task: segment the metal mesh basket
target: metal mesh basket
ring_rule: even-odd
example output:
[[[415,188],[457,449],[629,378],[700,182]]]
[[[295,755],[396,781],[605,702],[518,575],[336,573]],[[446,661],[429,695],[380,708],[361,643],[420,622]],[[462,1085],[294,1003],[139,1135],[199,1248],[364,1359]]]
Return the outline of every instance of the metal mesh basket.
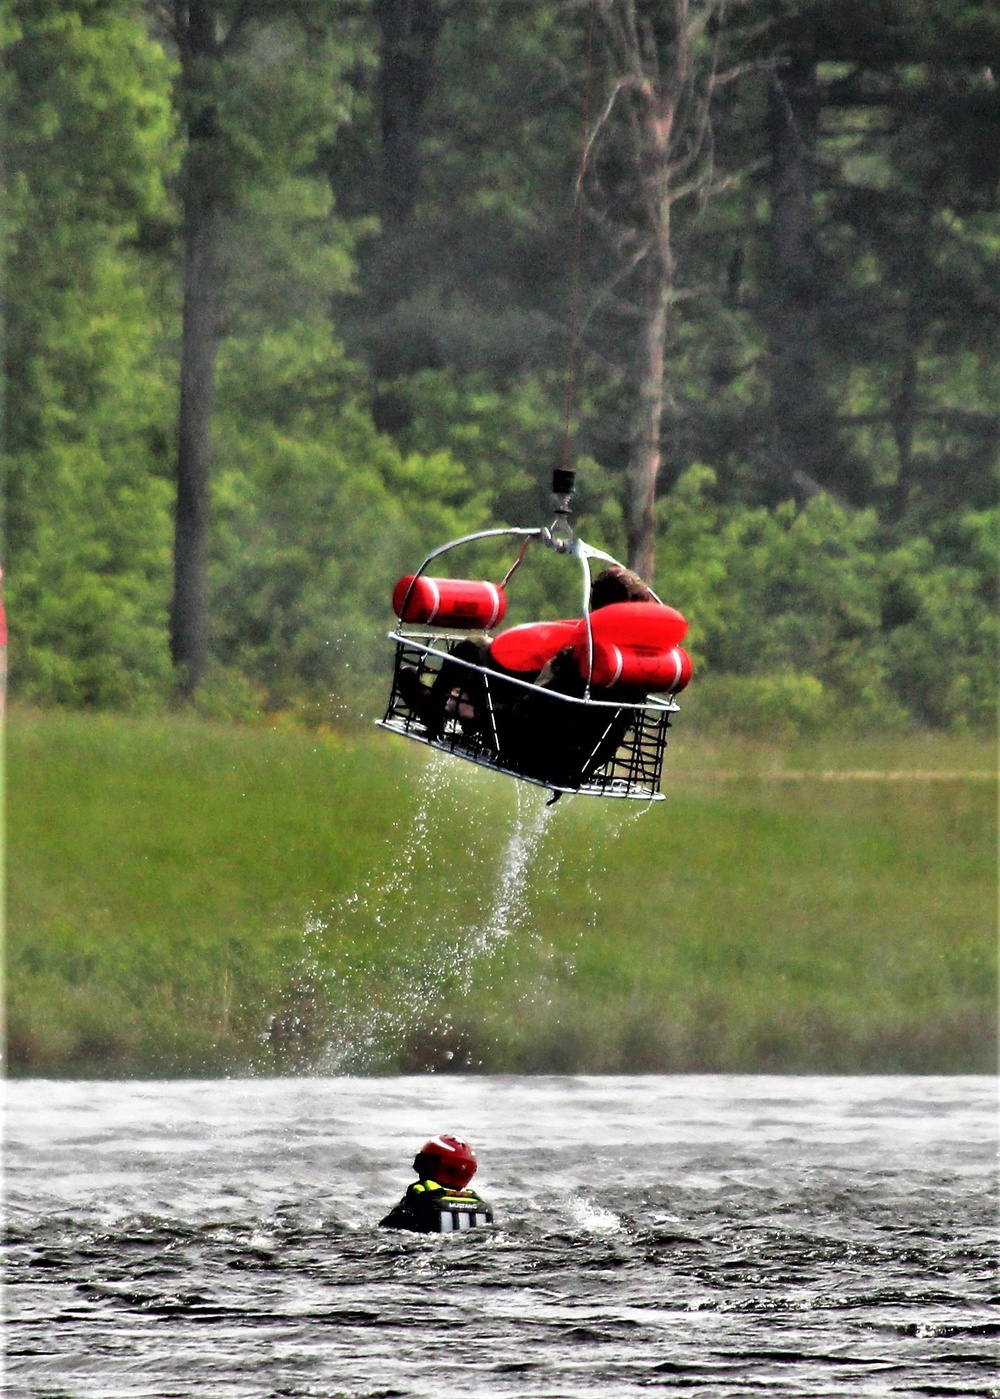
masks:
[[[659,786],[670,716],[679,708],[671,699],[650,699],[633,705],[572,696],[518,679],[452,655],[456,642],[432,634],[392,633],[396,646],[392,689],[381,727],[480,765],[558,792],[653,801],[663,799]]]

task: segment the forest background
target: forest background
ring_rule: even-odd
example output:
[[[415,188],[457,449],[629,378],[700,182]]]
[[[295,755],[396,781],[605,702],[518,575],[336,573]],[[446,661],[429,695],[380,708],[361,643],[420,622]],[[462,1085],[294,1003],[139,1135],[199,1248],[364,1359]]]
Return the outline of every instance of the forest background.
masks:
[[[203,708],[236,715],[290,711],[322,721],[358,710],[383,672],[388,588],[427,548],[469,528],[546,520],[549,473],[563,453],[582,102],[599,116],[623,71],[600,0],[587,60],[588,4],[455,0],[138,5],[132,0],[35,0],[5,6],[6,599],[12,615],[11,696],[31,703],[136,709],[163,706],[178,687],[169,649],[183,307],[199,294],[192,242],[211,221],[211,505]],[[1000,50],[1000,20],[993,4],[892,0],[874,4],[750,1],[724,12],[727,72],[712,101],[709,162],[674,205],[657,510],[657,585],[690,619],[700,713],[740,726],[989,727],[995,700],[1000,292],[1000,89],[990,63]],[[627,138],[636,110],[619,100],[590,150],[582,226],[571,457],[581,469],[578,526],[591,541],[624,553],[626,484],[642,385],[634,351],[653,292],[647,219]],[[650,42],[669,52],[673,6],[647,6]],[[560,615],[542,579],[527,614]]]
[[[650,328],[661,313],[662,364],[653,548],[657,590],[688,616],[696,679],[683,703],[686,732],[719,737],[713,757],[675,749],[668,868],[661,822],[609,855],[603,883],[623,925],[574,952],[590,913],[578,879],[608,812],[562,816],[565,878],[529,955],[557,990],[532,1009],[517,989],[524,967],[419,1010],[355,1068],[481,1064],[494,1068],[755,1068],[980,1069],[993,1063],[995,957],[989,928],[996,855],[984,759],[996,703],[1000,285],[1000,21],[995,5],[954,0],[748,0],[726,6],[617,0],[187,0],[9,0],[0,7],[4,94],[5,599],[11,620],[11,1051],[13,1068],[30,1072],[180,1071],[299,1065],[329,1045],[330,1007],[354,972],[350,1017],[426,995],[426,978],[407,982],[415,937],[429,966],[444,913],[463,893],[426,882],[435,915],[406,914],[396,942],[333,914],[306,924],[292,894],[348,900],[397,821],[422,820],[412,763],[359,737],[385,695],[390,586],[430,548],[468,529],[548,521],[550,469],[566,457],[579,468],[576,526],[590,542],[636,557],[634,466],[649,438]],[[643,79],[669,98],[680,34],[690,39],[687,121],[698,151],[673,146],[668,237],[646,194],[665,107],[648,104]],[[486,828],[510,797],[474,786],[442,824],[487,866]],[[546,563],[518,575],[520,617],[562,616],[579,601]],[[775,796],[748,773],[746,739],[786,744],[784,761],[817,777]],[[937,768],[925,786],[823,787],[824,768]],[[178,604],[174,557],[195,515],[204,525],[204,581]],[[253,733],[165,719],[177,706]],[[574,196],[584,130],[591,134],[578,222]]]

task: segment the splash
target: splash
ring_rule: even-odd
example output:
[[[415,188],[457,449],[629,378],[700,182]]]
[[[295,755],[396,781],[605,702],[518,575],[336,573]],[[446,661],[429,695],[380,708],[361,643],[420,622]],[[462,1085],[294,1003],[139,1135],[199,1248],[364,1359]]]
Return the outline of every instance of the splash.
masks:
[[[524,793],[519,785],[517,792],[517,807],[513,830],[507,840],[500,863],[494,897],[486,918],[475,932],[468,949],[476,959],[491,956],[513,934],[522,930],[530,912],[529,873],[538,853],[552,816],[553,808],[542,800],[534,789]],[[550,879],[555,873],[555,868],[549,868]]]
[[[482,858],[466,850],[443,871],[439,832],[450,811],[473,832],[482,828],[482,793],[449,758],[434,754],[425,769],[416,810],[397,825],[395,847],[384,869],[325,913],[314,910],[304,924],[297,983],[310,988],[312,1002],[329,1008],[320,1044],[313,1035],[310,1067],[321,1072],[373,1072],[415,1058],[414,1067],[427,1067],[438,1054],[443,1068],[456,1052],[450,1046],[462,1038],[447,1007],[459,1004],[474,988],[487,984],[497,953],[515,937],[530,936],[531,895],[538,867],[551,882],[558,872],[558,857],[540,858],[553,814],[541,791],[517,789],[512,825],[504,836],[494,877],[483,881]],[[433,892],[447,876],[447,897]],[[371,954],[373,932],[379,955]]]
[[[612,1211],[582,1197],[574,1196],[567,1199],[567,1209],[573,1222],[582,1232],[594,1234],[607,1234],[621,1232],[625,1227],[623,1219]]]

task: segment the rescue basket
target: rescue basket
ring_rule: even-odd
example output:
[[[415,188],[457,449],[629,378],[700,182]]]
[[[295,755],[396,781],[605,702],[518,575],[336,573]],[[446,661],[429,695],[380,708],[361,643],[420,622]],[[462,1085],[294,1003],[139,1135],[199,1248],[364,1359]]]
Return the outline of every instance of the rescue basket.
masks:
[[[575,537],[567,525],[568,491],[551,529],[490,529],[456,539],[429,554],[416,572],[397,583],[392,602],[399,617],[430,618],[438,598],[459,600],[451,609],[441,605],[436,618],[412,625],[401,620],[390,636],[395,648],[392,687],[380,727],[454,756],[553,791],[553,801],[564,793],[654,801],[663,799],[659,789],[668,728],[679,707],[669,689],[681,689],[690,676],[690,660],[676,643],[686,626],[681,615],[660,604],[645,619],[645,606],[613,603],[604,614],[618,606],[625,629],[626,667],[608,665],[607,615],[596,628],[590,610],[592,562],[621,566],[613,557]],[[508,664],[515,653],[530,655],[533,669],[556,653],[577,666],[577,693],[567,693],[545,670],[529,679],[495,663],[485,631],[472,639],[453,632],[505,615],[507,586],[531,546],[539,544],[578,561],[583,575],[583,611],[578,621],[532,624],[504,632],[498,650]],[[481,540],[503,537],[520,545],[517,555],[500,585],[429,577],[428,567],[446,553]],[[599,682],[620,674],[633,681],[632,689],[599,688]],[[474,600],[481,608],[472,622],[464,600]],[[642,685],[669,691],[659,695],[644,694]],[[657,638],[645,645],[642,626]]]

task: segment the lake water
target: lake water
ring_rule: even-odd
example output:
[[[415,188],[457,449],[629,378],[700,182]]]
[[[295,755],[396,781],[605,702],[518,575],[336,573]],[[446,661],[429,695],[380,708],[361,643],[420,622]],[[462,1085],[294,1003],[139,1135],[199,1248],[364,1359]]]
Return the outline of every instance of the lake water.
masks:
[[[981,1078],[680,1077],[497,1079],[452,1076],[378,1080],[343,1078],[150,1083],[12,1082],[7,1086],[7,1394],[11,1396],[208,1396],[212,1399],[362,1396],[637,1396],[996,1396],[995,1082]],[[374,1224],[412,1178],[408,1162],[425,1137],[445,1129],[469,1136],[480,1155],[476,1184],[497,1210],[498,1226],[445,1238],[386,1233]]]

